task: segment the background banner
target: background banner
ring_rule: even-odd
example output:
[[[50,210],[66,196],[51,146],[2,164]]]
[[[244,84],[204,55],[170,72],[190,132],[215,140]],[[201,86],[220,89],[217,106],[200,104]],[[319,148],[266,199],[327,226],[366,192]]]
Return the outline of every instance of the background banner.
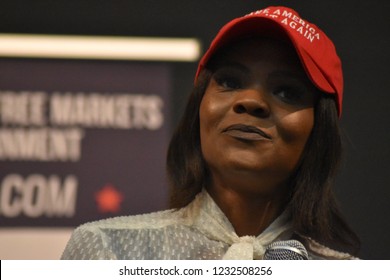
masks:
[[[168,64],[142,62],[78,60],[3,58],[0,63],[0,227],[31,226],[57,227],[76,226],[84,222],[112,216],[143,213],[166,208],[167,189],[165,175],[165,157],[169,134],[168,114],[171,85],[171,72]]]

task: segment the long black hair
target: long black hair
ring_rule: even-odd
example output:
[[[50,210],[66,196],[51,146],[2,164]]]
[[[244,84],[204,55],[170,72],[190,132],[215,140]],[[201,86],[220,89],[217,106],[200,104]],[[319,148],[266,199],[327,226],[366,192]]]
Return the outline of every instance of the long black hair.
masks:
[[[295,232],[312,238],[330,247],[354,254],[358,251],[360,244],[358,237],[348,225],[342,216],[334,194],[332,190],[333,182],[342,157],[342,143],[336,106],[334,98],[328,94],[322,94],[315,106],[315,117],[314,126],[305,148],[300,162],[290,179],[290,197],[288,205]],[[200,75],[189,98],[182,118],[170,142],[167,157],[167,171],[170,184],[170,208],[181,208],[190,203],[206,184],[209,178],[209,172],[202,155],[200,142],[199,109],[202,99],[212,75],[210,70],[204,69]]]
[[[343,153],[343,146],[335,100],[331,95],[322,93],[315,107],[315,119],[312,131],[304,150],[301,161],[296,170],[290,179],[291,192],[288,207],[290,208],[295,231],[300,234],[311,237],[333,248],[355,254],[357,254],[360,247],[360,241],[357,235],[349,226],[343,217],[335,195],[333,190],[334,180],[342,159]]]

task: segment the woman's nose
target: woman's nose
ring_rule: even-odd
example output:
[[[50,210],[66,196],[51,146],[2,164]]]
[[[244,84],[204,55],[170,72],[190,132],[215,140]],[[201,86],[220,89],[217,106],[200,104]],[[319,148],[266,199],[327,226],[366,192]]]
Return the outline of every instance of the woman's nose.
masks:
[[[246,89],[241,91],[237,94],[235,102],[233,106],[234,111],[239,114],[246,113],[258,117],[265,118],[269,116],[270,112],[269,104],[265,98],[264,92],[262,90],[254,89]]]

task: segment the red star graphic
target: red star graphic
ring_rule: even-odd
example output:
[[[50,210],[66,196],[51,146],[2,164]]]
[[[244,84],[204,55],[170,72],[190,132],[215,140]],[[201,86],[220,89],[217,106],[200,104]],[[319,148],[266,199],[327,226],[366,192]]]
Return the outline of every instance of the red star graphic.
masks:
[[[120,205],[123,200],[123,196],[113,185],[109,184],[106,184],[101,190],[96,193],[95,194],[95,200],[96,200],[99,212],[104,213],[109,213],[107,212],[116,213],[120,211]]]

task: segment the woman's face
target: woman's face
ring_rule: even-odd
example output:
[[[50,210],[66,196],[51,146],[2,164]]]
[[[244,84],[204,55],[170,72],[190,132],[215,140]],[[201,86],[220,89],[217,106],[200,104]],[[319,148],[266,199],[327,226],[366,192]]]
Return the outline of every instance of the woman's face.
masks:
[[[203,97],[200,107],[200,133],[202,153],[212,175],[212,184],[235,185],[244,190],[252,192],[273,192],[282,186],[287,187],[285,183],[298,164],[314,122],[314,106],[317,96],[316,90],[307,77],[292,47],[286,44],[270,39],[251,39],[236,44],[226,49],[213,61],[212,66],[213,75]]]

